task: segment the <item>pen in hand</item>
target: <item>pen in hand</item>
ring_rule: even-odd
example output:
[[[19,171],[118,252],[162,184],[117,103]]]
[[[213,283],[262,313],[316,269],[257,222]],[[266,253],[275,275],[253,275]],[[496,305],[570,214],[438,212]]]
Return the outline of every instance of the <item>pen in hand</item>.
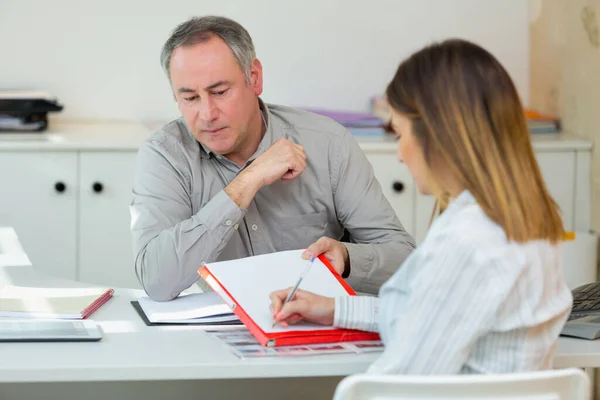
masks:
[[[299,287],[299,286],[303,279],[306,275],[310,268],[315,258],[316,257],[311,257],[306,266],[292,290],[289,292],[281,307],[282,308],[292,299],[296,292]],[[274,328],[278,323],[275,319],[272,324],[272,328]]]

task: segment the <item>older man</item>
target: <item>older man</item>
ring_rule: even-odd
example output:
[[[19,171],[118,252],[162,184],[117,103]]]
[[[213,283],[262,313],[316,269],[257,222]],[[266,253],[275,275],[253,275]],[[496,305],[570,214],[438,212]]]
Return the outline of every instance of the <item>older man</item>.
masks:
[[[177,27],[164,45],[161,56],[162,65],[169,78],[182,117],[164,126],[142,145],[138,155],[131,208],[135,266],[138,279],[150,297],[156,300],[171,300],[198,280],[197,270],[202,263],[239,258],[272,252],[307,247],[306,256],[324,254],[356,290],[374,293],[399,266],[414,247],[414,240],[403,228],[382,191],[370,164],[348,131],[330,119],[291,108],[263,103],[259,97],[263,89],[262,67],[248,32],[236,22],[226,18],[207,16],[188,20]],[[339,242],[345,232],[349,233],[349,242]]]

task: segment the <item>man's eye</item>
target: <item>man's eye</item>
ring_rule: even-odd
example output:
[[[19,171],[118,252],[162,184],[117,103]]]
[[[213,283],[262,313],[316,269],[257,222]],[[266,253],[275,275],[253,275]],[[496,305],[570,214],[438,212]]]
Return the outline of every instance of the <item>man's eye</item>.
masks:
[[[213,95],[217,96],[221,96],[225,94],[227,91],[227,89],[224,89],[226,90],[215,92],[213,92]]]
[[[184,98],[186,101],[190,102],[195,100],[199,97],[197,96],[198,95]]]

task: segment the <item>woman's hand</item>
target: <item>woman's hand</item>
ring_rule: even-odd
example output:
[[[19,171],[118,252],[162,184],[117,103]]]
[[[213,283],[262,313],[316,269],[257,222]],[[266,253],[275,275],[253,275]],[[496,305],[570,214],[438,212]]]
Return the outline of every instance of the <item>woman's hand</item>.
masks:
[[[323,325],[332,325],[334,318],[335,302],[334,298],[325,297],[309,292],[301,290],[297,290],[293,298],[282,308],[282,305],[292,288],[276,291],[270,294],[271,304],[270,308],[273,316],[274,321],[285,327],[303,320]]]

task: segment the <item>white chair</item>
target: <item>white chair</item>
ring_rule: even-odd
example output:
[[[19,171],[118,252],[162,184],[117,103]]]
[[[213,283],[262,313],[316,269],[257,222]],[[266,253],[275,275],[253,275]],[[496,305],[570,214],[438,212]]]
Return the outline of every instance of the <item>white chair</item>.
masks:
[[[573,368],[567,369],[511,374],[435,376],[382,375],[360,374],[344,378],[338,385],[335,392],[334,400],[454,400],[476,400],[590,400],[590,386],[589,377],[581,370]]]

